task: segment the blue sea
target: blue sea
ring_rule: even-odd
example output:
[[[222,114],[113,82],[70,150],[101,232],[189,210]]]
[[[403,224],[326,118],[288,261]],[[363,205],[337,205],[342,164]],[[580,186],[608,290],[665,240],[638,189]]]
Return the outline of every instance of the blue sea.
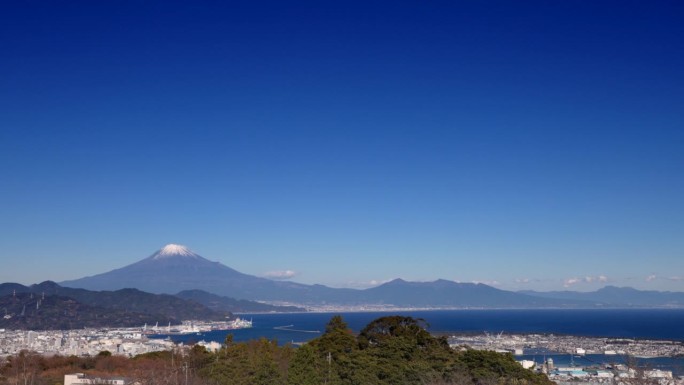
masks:
[[[600,309],[583,310],[573,309],[563,310],[559,309],[525,310],[457,310],[325,313],[257,314],[243,314],[239,317],[253,320],[253,327],[249,329],[210,332],[199,335],[175,335],[170,337],[177,342],[192,343],[201,340],[223,342],[228,333],[233,334],[235,342],[261,338],[274,339],[280,343],[305,342],[319,336],[332,316],[340,314],[352,330],[357,332],[374,319],[389,315],[401,315],[424,319],[429,325],[429,330],[434,333],[493,333],[522,334],[527,333],[572,335],[594,337],[616,337],[642,339],[656,339],[684,341],[684,309]],[[684,358],[652,359],[651,366],[666,367],[680,375],[684,375]],[[559,363],[571,361],[571,357],[567,355],[556,355],[554,361]],[[541,361],[542,357],[523,356],[523,358]]]
[[[684,341],[684,309],[643,309],[573,310],[546,309],[542,310],[457,310],[327,313],[250,314],[241,314],[240,317],[253,320],[253,328],[230,331],[237,342],[264,337],[270,339],[276,339],[280,342],[305,342],[320,335],[315,331],[323,331],[327,322],[336,314],[341,314],[351,329],[357,332],[374,319],[389,315],[401,315],[425,319],[429,325],[429,330],[434,333],[482,333],[487,332],[498,333],[502,331],[509,334],[524,333],[547,333],[582,336],[635,338],[640,339],[659,339]],[[223,342],[228,331],[215,331],[200,336],[194,335],[172,336],[173,340],[182,341],[202,339]],[[275,327],[290,326],[298,331],[274,329]]]

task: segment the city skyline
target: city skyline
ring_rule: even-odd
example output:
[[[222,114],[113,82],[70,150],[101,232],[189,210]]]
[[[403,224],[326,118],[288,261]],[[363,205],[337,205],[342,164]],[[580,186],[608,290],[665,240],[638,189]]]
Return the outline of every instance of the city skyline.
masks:
[[[132,2],[14,3],[2,5],[0,16],[3,84],[0,101],[0,282],[36,283],[46,280],[61,281],[101,273],[139,261],[170,242],[185,245],[202,256],[248,274],[339,287],[369,287],[397,278],[413,281],[449,280],[486,283],[507,290],[593,290],[609,284],[648,290],[684,291],[684,53],[681,47],[683,4],[669,0],[655,4],[614,2],[586,3],[476,1],[453,3],[230,3]]]

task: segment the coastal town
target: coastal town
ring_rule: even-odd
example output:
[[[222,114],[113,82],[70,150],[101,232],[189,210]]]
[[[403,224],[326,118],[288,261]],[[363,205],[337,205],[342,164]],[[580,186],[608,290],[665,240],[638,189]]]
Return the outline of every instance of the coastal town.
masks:
[[[637,365],[638,359],[671,357],[684,357],[684,343],[680,341],[650,340],[618,338],[604,338],[546,334],[513,334],[507,335],[502,332],[498,334],[487,333],[475,335],[452,335],[448,337],[449,345],[455,349],[464,349],[468,348],[514,354],[518,362],[525,368],[546,374],[550,379],[561,385],[576,384],[592,385],[605,383],[626,385],[636,383],[658,385],[684,385],[684,375],[679,367],[679,373],[670,370]],[[569,355],[570,362],[559,365],[550,357],[545,355]],[[530,354],[543,360],[529,359]]]
[[[148,338],[138,327],[137,330],[131,329],[87,329],[52,331],[0,330],[0,357],[18,354],[23,350],[28,350],[47,355],[86,356],[93,356],[103,351],[108,351],[116,355],[134,356],[140,354],[157,351],[170,350],[175,346],[173,342],[166,340]]]
[[[28,350],[47,355],[84,356],[93,356],[103,351],[107,351],[113,354],[131,357],[136,355],[158,351],[171,350],[177,345],[169,339],[149,338],[154,335],[169,335],[192,334],[196,335],[198,340],[202,340],[202,333],[217,330],[228,330],[249,328],[253,325],[251,321],[238,318],[230,321],[213,322],[199,321],[186,321],[179,325],[161,327],[157,325],[149,327],[145,325],[135,328],[108,328],[36,331],[0,329],[0,357],[18,354],[23,350]],[[217,350],[220,346],[219,342],[209,341],[201,341],[197,343],[212,351]]]
[[[473,335],[449,335],[449,341],[452,346],[466,345],[476,349],[483,349],[510,352],[520,355],[526,353],[531,350],[580,355],[594,354],[631,356],[636,357],[663,357],[684,356],[684,342],[676,341],[618,338],[573,336],[548,334],[506,334],[502,332],[498,334],[488,333]]]

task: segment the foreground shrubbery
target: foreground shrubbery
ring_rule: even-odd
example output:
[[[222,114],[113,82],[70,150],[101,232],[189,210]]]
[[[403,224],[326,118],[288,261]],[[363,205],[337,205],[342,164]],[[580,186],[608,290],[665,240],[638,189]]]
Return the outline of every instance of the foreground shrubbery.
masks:
[[[340,317],[336,316],[329,322],[323,335],[298,348],[278,346],[276,342],[263,339],[236,344],[229,335],[223,348],[215,353],[210,353],[198,346],[186,352],[163,352],[146,354],[130,359],[103,354],[90,358],[64,357],[44,357],[28,352],[6,359],[0,372],[0,383],[29,385],[53,385],[61,383],[65,373],[83,372],[102,377],[115,375],[130,377],[145,385],[261,385],[285,384],[292,385],[351,384],[502,385],[545,385],[552,384],[546,377],[524,369],[509,355],[475,350],[455,351],[450,349],[445,339],[432,337],[419,321],[409,317],[383,317],[372,322],[361,331],[358,336],[354,336]]]

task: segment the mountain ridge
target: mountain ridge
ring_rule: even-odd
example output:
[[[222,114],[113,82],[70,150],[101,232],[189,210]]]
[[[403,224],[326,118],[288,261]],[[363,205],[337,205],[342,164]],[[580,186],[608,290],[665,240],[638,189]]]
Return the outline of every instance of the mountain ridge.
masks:
[[[86,327],[130,327],[141,326],[146,323],[150,324],[156,322],[164,323],[168,322],[177,323],[177,321],[164,315],[129,311],[118,309],[110,309],[103,307],[84,304],[72,298],[58,295],[37,295],[31,292],[21,292],[16,294],[0,295],[0,307],[5,311],[0,320],[0,329],[49,330],[59,330],[78,329]]]
[[[593,302],[600,306],[623,307],[684,307],[684,292],[640,290],[630,287],[620,287],[608,285],[604,287],[590,292],[564,291],[551,291],[547,292],[531,291],[519,291],[518,293],[552,299],[580,300]]]
[[[213,310],[247,313],[276,312],[306,312],[305,308],[294,306],[276,306],[268,304],[245,300],[240,300],[228,297],[216,295],[202,290],[185,290],[174,295],[177,297],[194,301],[202,304]]]
[[[319,284],[309,285],[285,281],[277,281],[242,273],[220,263],[205,259],[184,246],[173,244],[164,247],[148,257],[124,267],[100,274],[80,279],[61,282],[63,286],[81,287],[93,290],[113,290],[125,287],[134,287],[148,292],[172,294],[183,292],[188,296],[197,295],[218,308],[226,303],[221,297],[273,303],[282,302],[312,307],[373,305],[392,307],[449,308],[579,308],[635,306],[632,302],[597,300],[588,296],[546,294],[539,292],[517,292],[502,290],[485,284],[457,282],[441,279],[430,282],[411,282],[398,278],[373,288],[363,289],[333,288]],[[640,306],[649,306],[646,301],[639,301]],[[204,291],[191,294],[187,291]]]
[[[11,283],[0,284],[0,296],[12,296],[25,293],[37,296],[54,296],[72,299],[83,305],[115,312],[136,313],[155,316],[160,321],[176,323],[189,319],[221,320],[231,316],[230,312],[221,312],[212,310],[201,304],[194,301],[176,297],[172,295],[147,293],[134,288],[126,288],[113,291],[92,291],[84,289],[63,287],[52,281],[45,281],[38,284],[27,286]]]

